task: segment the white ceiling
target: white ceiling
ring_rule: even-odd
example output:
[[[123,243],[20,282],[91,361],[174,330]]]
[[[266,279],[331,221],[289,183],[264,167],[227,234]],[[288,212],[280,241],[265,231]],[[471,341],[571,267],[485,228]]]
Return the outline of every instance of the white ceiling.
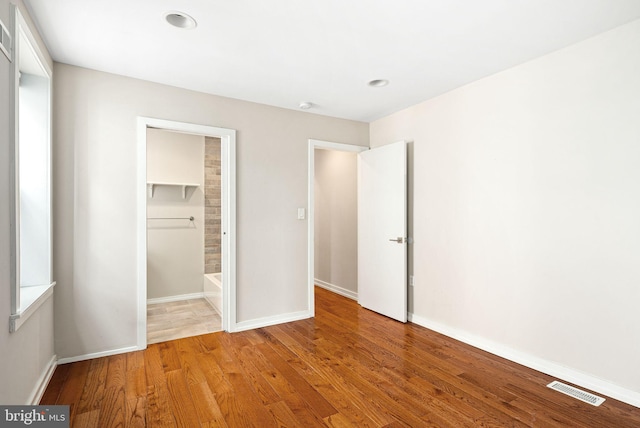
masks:
[[[577,42],[640,17],[640,0],[195,0],[25,0],[55,61],[218,95],[294,109],[304,100],[315,104],[309,112],[363,121],[371,121],[473,81]],[[168,26],[163,14],[174,9],[190,15],[199,23],[195,30],[183,30]],[[390,86],[372,89],[366,84],[370,79],[390,79]]]

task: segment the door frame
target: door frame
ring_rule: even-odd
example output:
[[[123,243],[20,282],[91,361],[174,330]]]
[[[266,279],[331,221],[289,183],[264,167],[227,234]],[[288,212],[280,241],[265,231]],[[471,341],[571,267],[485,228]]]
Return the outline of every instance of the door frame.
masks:
[[[309,138],[308,143],[308,240],[308,299],[309,317],[315,317],[315,300],[314,296],[315,276],[315,205],[314,201],[315,163],[315,150],[318,149],[342,151],[356,153],[370,150],[370,147],[324,141]]]
[[[222,268],[223,274],[222,295],[222,329],[231,332],[236,330],[236,184],[236,146],[236,130],[146,117],[137,117],[137,214],[136,218],[137,252],[137,349],[145,349],[147,345],[147,184],[147,129],[152,128],[204,136],[217,137],[221,138],[221,161],[222,187],[221,191],[222,205]]]

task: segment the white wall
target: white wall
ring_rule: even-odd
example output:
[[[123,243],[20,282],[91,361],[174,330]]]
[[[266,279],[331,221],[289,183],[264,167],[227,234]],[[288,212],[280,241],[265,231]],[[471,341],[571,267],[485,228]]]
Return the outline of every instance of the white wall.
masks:
[[[372,147],[403,139],[414,140],[414,268],[413,313],[418,321],[527,359],[565,369],[588,383],[640,405],[640,310],[640,167],[640,20],[586,41],[471,84],[370,124]]]
[[[185,199],[182,198],[182,191],[181,187],[165,186],[155,186],[153,198],[147,197],[147,217],[153,219],[147,221],[147,297],[151,299],[203,292],[204,258],[204,137],[155,129],[147,129],[147,181],[154,182],[193,183],[201,187],[188,188]],[[158,218],[186,218],[194,216],[194,222],[182,219],[159,220]]]
[[[314,190],[315,207],[314,220],[315,245],[314,254],[315,261],[314,268],[315,278],[331,288],[334,286],[346,291],[351,297],[356,297],[357,289],[357,153],[332,150],[316,149],[314,157],[315,163],[314,173],[315,177]]]
[[[61,357],[73,357],[136,345],[136,150],[136,116],[144,116],[228,128],[237,130],[237,313],[239,322],[307,310],[307,222],[297,220],[297,207],[307,207],[307,140],[311,138],[368,146],[368,124],[336,119],[204,94],[61,64],[54,64],[54,114],[55,255],[54,267],[58,284],[56,292],[56,350]]]
[[[9,333],[10,299],[10,257],[9,234],[10,229],[9,212],[10,198],[9,175],[10,143],[10,117],[9,104],[10,90],[13,81],[10,71],[10,64],[4,55],[0,52],[0,97],[3,101],[0,105],[0,176],[0,363],[0,404],[25,404],[32,400],[42,378],[46,372],[54,355],[53,334],[53,304],[50,298],[15,333]],[[0,18],[10,30],[10,3],[18,3],[26,20],[30,22],[28,15],[21,1],[0,0]],[[29,24],[32,32],[36,33],[34,25]],[[44,45],[40,43],[42,50],[46,52]]]

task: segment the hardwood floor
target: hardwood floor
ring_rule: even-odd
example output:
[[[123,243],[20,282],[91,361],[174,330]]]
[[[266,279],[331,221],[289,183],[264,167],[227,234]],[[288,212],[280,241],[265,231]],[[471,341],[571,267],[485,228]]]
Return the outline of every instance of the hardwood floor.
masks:
[[[497,357],[410,323],[401,324],[361,308],[356,302],[316,288],[316,318],[233,334],[220,332],[150,345],[147,350],[58,366],[40,404],[67,404],[71,406],[71,420],[74,427],[156,426],[179,427],[474,427],[640,427],[640,409],[609,399],[598,408],[546,388],[551,377]]]
[[[150,344],[192,336],[215,332],[221,330],[221,317],[216,311],[203,297],[199,299],[193,299],[163,303],[151,304],[147,305],[147,343]]]

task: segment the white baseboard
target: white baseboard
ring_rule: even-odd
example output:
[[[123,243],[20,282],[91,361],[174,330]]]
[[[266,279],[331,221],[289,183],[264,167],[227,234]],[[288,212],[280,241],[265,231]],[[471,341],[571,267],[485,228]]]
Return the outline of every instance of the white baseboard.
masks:
[[[308,311],[302,311],[298,312],[268,317],[236,323],[233,329],[233,332],[237,332],[259,328],[265,327],[273,325],[306,319],[312,317],[312,314]]]
[[[502,345],[454,328],[449,327],[416,315],[409,312],[409,321],[485,351],[565,381],[629,404],[636,407],[640,407],[640,392],[627,389],[590,375],[567,367]]]
[[[333,292],[343,296],[357,301],[358,297],[358,293],[338,286],[318,279],[314,279],[315,285]]]
[[[30,396],[26,404],[29,405],[38,405],[50,381],[57,366],[57,356],[54,354],[41,374],[37,382],[35,387]]]
[[[147,305],[153,304],[164,303],[187,300],[204,298],[204,292],[198,292],[200,293],[195,293],[179,295],[171,296],[156,298],[147,299]]]
[[[128,347],[111,350],[94,353],[92,353],[71,357],[60,358],[58,361],[58,364],[64,364],[87,360],[97,358],[114,355],[141,350],[136,346],[132,346]]]

